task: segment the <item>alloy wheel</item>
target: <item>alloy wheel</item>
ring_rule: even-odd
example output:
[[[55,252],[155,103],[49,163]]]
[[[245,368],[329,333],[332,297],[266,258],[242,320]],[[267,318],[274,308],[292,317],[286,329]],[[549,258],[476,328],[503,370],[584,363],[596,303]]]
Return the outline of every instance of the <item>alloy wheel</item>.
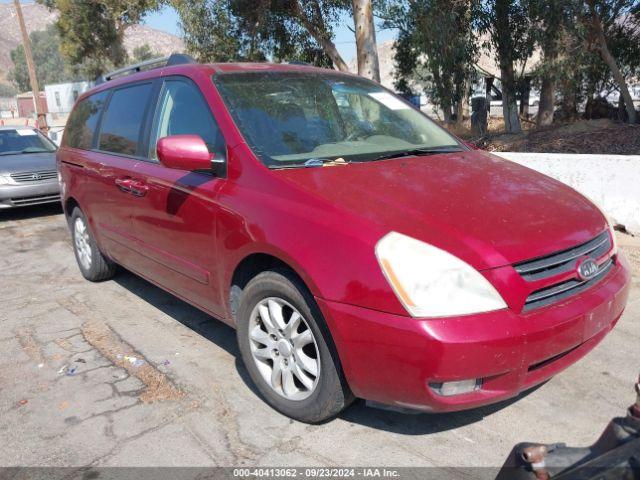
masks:
[[[248,332],[252,356],[259,371],[266,383],[277,393],[288,400],[299,401],[308,398],[316,388],[320,374],[320,355],[314,334],[300,312],[285,300],[275,297],[270,297],[262,300],[255,306],[250,316]]]
[[[92,255],[91,247],[89,241],[89,233],[85,222],[83,218],[77,217],[74,223],[74,241],[79,260],[82,266],[86,270],[91,269]]]

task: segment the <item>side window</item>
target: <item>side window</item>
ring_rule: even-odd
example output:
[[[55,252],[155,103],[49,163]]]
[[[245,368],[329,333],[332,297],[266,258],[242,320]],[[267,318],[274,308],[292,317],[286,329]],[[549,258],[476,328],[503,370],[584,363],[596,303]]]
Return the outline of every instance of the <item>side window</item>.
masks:
[[[143,129],[143,121],[147,104],[152,90],[152,83],[147,83],[114,90],[104,115],[100,131],[99,150],[109,152],[128,155],[135,155],[138,150],[138,146]]]
[[[150,151],[152,159],[157,159],[156,145],[158,140],[166,136],[190,134],[200,136],[207,145],[209,151],[219,158],[224,158],[226,154],[224,140],[211,112],[205,100],[196,85],[187,80],[167,80],[164,84],[159,100],[150,139]]]
[[[103,91],[82,100],[73,111],[68,121],[65,130],[64,141],[64,145],[74,148],[89,150],[93,148],[93,139],[101,112],[108,95],[108,91]]]

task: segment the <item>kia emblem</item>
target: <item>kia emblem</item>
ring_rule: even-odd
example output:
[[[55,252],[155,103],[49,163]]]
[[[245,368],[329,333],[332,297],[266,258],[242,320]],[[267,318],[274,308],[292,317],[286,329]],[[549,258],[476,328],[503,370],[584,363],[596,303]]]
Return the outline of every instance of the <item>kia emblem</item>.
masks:
[[[592,258],[588,258],[579,263],[577,268],[577,272],[580,279],[586,281],[592,278],[597,275],[598,271],[598,266],[596,262]]]

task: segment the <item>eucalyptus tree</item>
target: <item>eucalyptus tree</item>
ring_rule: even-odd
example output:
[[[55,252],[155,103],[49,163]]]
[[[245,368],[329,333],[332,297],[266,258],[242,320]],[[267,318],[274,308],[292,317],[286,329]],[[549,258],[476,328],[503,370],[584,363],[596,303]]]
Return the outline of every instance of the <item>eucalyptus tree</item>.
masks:
[[[434,103],[442,109],[445,122],[450,123],[455,115],[460,122],[463,118],[463,111],[468,99],[469,83],[474,74],[474,65],[478,50],[478,46],[473,27],[474,22],[480,12],[481,2],[474,0],[393,0],[380,7],[379,15],[383,18],[385,27],[398,29],[399,33],[395,48],[396,76],[396,88],[405,93],[411,93],[411,83],[418,83],[428,92]]]
[[[489,0],[483,3],[483,14],[480,19],[481,31],[488,33],[489,44],[495,50],[500,71],[500,78],[502,86],[502,105],[506,132],[517,133],[521,131],[521,127],[517,103],[517,95],[518,85],[516,71],[516,65],[525,62],[531,57],[534,47],[535,38],[533,34],[534,29],[528,0]]]
[[[140,23],[145,16],[160,7],[160,0],[37,0],[38,2],[59,13],[55,25],[60,37],[60,51],[71,65],[83,65],[83,69],[87,75],[97,76],[112,66],[120,66],[125,63],[128,57],[123,42],[126,29],[132,25]]]

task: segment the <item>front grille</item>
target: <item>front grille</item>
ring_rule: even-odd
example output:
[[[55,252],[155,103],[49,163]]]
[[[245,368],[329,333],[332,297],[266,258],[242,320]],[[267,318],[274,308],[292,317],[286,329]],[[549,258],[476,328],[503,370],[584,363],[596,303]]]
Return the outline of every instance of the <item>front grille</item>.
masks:
[[[28,197],[16,198],[12,198],[10,201],[13,206],[22,206],[35,205],[45,203],[60,201],[60,194],[50,194],[48,195],[32,196]]]
[[[547,305],[581,292],[589,288],[594,284],[600,281],[612,268],[614,264],[614,260],[610,258],[599,266],[597,274],[592,278],[585,281],[577,279],[568,280],[536,291],[529,295],[526,300],[524,310],[526,311]]]
[[[612,245],[609,233],[605,231],[590,241],[576,247],[544,257],[524,262],[514,265],[515,270],[528,282],[545,280],[567,272],[575,271],[577,259],[583,257],[598,259],[610,251]],[[588,280],[582,280],[576,273],[574,278],[549,285],[532,292],[525,301],[524,311],[530,310],[548,305],[586,290],[606,276],[614,265],[614,258],[609,258],[599,265],[596,275]]]
[[[10,177],[15,181],[20,183],[31,182],[37,182],[49,180],[57,178],[57,170],[49,170],[47,171],[39,171],[25,172],[10,174]]]
[[[515,265],[516,270],[526,281],[534,281],[554,276],[571,270],[575,268],[575,259],[584,256],[588,256],[595,259],[600,257],[610,250],[611,246],[611,239],[607,230],[590,241],[581,245],[549,256],[520,263]]]

